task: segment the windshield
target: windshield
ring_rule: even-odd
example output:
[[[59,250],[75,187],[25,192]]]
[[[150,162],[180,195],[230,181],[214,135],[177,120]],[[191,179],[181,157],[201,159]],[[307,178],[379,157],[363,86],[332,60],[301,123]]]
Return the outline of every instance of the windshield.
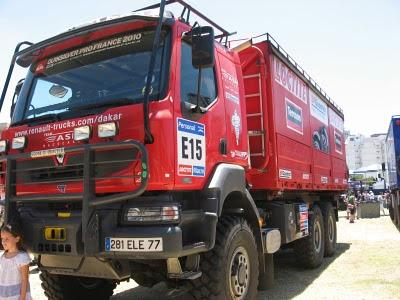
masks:
[[[14,116],[13,120],[19,122],[29,122],[33,117],[43,119],[47,116],[61,116],[67,112],[79,112],[88,108],[105,107],[109,106],[143,102],[144,94],[154,35],[154,30],[142,30],[124,34],[92,43],[49,58],[45,62],[40,62],[34,67],[35,75],[33,79],[29,95],[26,99],[19,99],[17,106],[23,105],[23,109],[16,109],[15,113],[20,115]],[[169,33],[163,29],[160,46],[157,51],[154,73],[150,90],[150,100],[156,100],[164,97],[168,80],[169,58]]]

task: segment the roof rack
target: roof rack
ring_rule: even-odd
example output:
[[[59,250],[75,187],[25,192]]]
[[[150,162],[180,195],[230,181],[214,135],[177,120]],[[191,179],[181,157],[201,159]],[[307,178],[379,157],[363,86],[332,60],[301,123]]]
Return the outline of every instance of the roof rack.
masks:
[[[325,97],[329,102],[334,107],[341,113],[343,114],[343,110],[330,98],[327,94],[316,82],[309,74],[305,72],[303,68],[285,51],[278,43],[269,33],[267,33],[254,37],[257,38],[263,36],[267,36],[267,41],[271,42],[271,44],[277,48],[279,52],[287,58],[289,62],[295,66],[298,71],[302,74],[315,89],[321,93],[321,95]]]
[[[308,73],[304,71],[304,70],[279,44],[269,33],[265,33],[251,38],[250,41],[254,39],[266,36],[268,41],[293,65],[306,79],[320,94],[328,100],[328,102],[342,114],[343,114],[343,110],[330,98],[327,94],[316,82]],[[238,39],[230,42],[236,42],[240,41],[249,40],[247,39]]]
[[[191,12],[197,16],[202,19],[210,25],[220,31],[222,33],[215,36],[215,39],[219,39],[220,44],[225,38],[225,45],[227,45],[229,36],[236,34],[236,32],[229,32],[194,8],[183,0],[167,0],[165,5],[169,5],[177,3],[183,6],[182,12],[179,18],[179,20],[186,23],[190,25],[190,18]],[[136,12],[145,10],[159,8],[161,3],[156,3],[158,4],[151,5],[134,11]],[[195,22],[193,25],[193,27],[199,23]]]

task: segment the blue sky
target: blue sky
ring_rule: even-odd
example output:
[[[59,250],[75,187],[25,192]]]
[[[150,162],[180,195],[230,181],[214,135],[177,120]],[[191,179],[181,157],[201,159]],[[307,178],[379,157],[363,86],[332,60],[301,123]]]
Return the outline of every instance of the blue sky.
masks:
[[[254,36],[268,31],[287,51],[318,83],[337,104],[345,111],[345,127],[353,133],[371,134],[381,132],[386,132],[391,114],[400,114],[400,1],[394,0],[347,0],[324,1],[310,0],[282,0],[278,1],[264,0],[231,1],[225,0],[189,0],[190,4],[230,31],[238,31],[237,38]],[[74,1],[24,1],[0,0],[0,36],[1,40],[0,63],[0,85],[2,90],[12,54],[17,43],[24,40],[37,42],[64,31],[73,26],[104,16],[125,13],[155,3],[156,1],[131,0],[127,1],[120,0],[110,1],[96,0]],[[26,70],[16,69],[11,86],[11,90],[18,79],[24,76]],[[8,107],[12,95],[9,93],[6,102]],[[4,111],[0,121],[7,121]]]

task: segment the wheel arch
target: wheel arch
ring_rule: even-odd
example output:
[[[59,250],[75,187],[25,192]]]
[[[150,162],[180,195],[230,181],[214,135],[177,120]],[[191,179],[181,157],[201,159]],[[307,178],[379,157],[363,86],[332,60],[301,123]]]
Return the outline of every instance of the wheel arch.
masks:
[[[241,215],[250,225],[253,231],[257,246],[259,257],[260,272],[264,272],[265,268],[263,250],[263,246],[259,221],[260,216],[256,205],[252,197],[246,187],[245,171],[243,167],[224,163],[217,166],[208,184],[207,188],[211,190],[218,190],[219,192],[217,211],[218,217],[225,215],[232,214]]]

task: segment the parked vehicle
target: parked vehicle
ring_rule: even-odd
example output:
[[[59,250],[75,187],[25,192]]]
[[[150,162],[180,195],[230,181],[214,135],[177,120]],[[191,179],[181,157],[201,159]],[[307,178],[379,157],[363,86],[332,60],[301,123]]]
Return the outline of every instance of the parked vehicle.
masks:
[[[388,207],[390,216],[395,225],[400,229],[400,116],[393,116],[390,122],[389,128],[386,139],[387,159],[387,166],[389,178],[389,182],[390,196],[388,203]]]
[[[266,288],[273,277],[273,255],[283,244],[293,247],[300,264],[309,268],[319,267],[324,257],[334,255],[336,247],[337,204],[339,196],[348,189],[343,128],[343,112],[268,33],[258,42],[249,40],[233,48],[229,46],[230,33],[184,2],[178,1],[184,8],[180,19],[164,11],[165,1],[160,2],[160,16],[139,12],[78,27],[22,50],[17,46],[1,100],[2,104],[15,61],[28,69],[28,74],[16,94],[10,127],[0,136],[1,183],[5,186],[5,221],[18,220],[22,225],[26,244],[37,260],[46,295],[51,299],[71,299],[81,294],[88,299],[108,299],[118,282],[132,278],[140,285],[150,286],[164,280],[172,287],[189,286],[194,299],[255,299],[258,288]],[[190,17],[193,13],[211,26],[190,26]]]

